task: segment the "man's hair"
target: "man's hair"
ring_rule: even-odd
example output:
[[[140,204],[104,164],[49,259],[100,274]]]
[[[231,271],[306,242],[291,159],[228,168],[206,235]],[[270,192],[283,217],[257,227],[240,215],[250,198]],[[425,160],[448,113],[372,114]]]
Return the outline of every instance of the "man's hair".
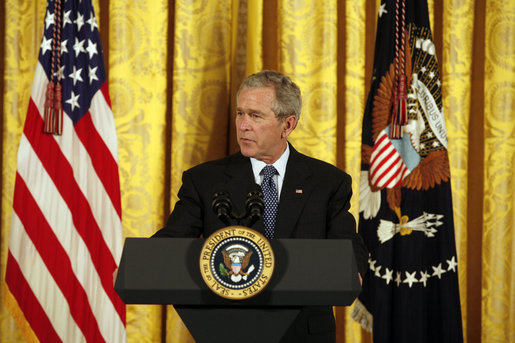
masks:
[[[295,115],[299,119],[301,111],[302,102],[300,88],[287,76],[275,71],[269,70],[265,70],[248,76],[241,84],[236,96],[238,97],[242,89],[247,88],[251,88],[272,87],[275,91],[276,99],[272,105],[272,108],[278,118],[283,119],[291,115]]]

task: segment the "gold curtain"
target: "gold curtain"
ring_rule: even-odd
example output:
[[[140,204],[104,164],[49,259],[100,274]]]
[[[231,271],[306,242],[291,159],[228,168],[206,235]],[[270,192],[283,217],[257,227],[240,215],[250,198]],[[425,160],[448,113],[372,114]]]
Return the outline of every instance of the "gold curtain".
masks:
[[[297,149],[337,165],[352,175],[354,192],[352,211],[358,216],[361,123],[371,76],[378,1],[296,0],[145,0],[133,2],[123,0],[95,1],[94,6],[99,20],[113,109],[118,134],[124,237],[147,237],[162,226],[175,202],[182,171],[200,162],[221,157],[238,150],[234,140],[234,98],[238,85],[246,75],[264,68],[279,70],[291,76],[303,90],[304,104],[300,122],[291,139]],[[442,79],[451,168],[455,226],[464,334],[467,342],[515,342],[515,74],[515,0],[442,1],[429,0],[429,10]],[[17,153],[42,34],[46,0],[6,0],[0,9],[0,71],[3,81],[0,87],[2,167],[0,290],[3,291]],[[127,307],[127,334],[129,342],[193,342],[192,338],[171,306],[133,305]],[[338,329],[338,342],[371,342],[371,337],[349,318],[349,309],[338,307],[335,311]],[[22,343],[23,339],[2,299],[0,303],[0,341]]]

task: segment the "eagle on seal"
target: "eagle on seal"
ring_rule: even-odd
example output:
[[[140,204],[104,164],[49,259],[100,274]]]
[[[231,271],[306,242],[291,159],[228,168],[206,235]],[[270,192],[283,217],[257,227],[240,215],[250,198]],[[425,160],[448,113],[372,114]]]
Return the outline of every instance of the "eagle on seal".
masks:
[[[224,260],[224,264],[229,270],[227,276],[235,275],[236,276],[240,274],[243,275],[248,275],[242,270],[245,270],[249,264],[250,258],[253,253],[254,252],[250,251],[245,254],[241,251],[234,253],[229,253],[223,249],[222,253]]]

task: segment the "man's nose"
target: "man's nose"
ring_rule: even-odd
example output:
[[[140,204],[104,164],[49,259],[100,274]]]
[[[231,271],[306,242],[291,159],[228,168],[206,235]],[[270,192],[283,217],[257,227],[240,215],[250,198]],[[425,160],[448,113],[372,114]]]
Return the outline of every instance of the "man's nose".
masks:
[[[238,118],[238,128],[241,130],[248,130],[250,127],[248,117],[247,115],[243,115]]]

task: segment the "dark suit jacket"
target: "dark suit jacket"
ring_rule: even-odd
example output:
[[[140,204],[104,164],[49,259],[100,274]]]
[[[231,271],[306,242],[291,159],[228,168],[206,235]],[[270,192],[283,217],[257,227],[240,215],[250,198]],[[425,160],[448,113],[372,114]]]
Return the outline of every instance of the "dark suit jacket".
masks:
[[[352,239],[359,270],[362,276],[366,273],[368,253],[360,237],[355,231],[356,225],[355,218],[349,213],[351,194],[351,177],[339,169],[327,163],[304,155],[298,152],[290,144],[290,152],[281,192],[275,231],[275,238],[308,238],[313,239],[336,238],[347,238]],[[250,160],[239,152],[230,156],[198,165],[183,173],[183,184],[178,194],[179,199],[164,228],[157,232],[153,237],[198,237],[202,235],[206,237],[217,230],[226,226],[212,210],[213,192],[224,190],[229,193],[235,214],[243,213],[247,193],[255,183]],[[305,307],[286,335],[283,342],[319,342],[334,341],[335,326],[331,307]],[[252,228],[264,233],[263,221],[259,220]]]

